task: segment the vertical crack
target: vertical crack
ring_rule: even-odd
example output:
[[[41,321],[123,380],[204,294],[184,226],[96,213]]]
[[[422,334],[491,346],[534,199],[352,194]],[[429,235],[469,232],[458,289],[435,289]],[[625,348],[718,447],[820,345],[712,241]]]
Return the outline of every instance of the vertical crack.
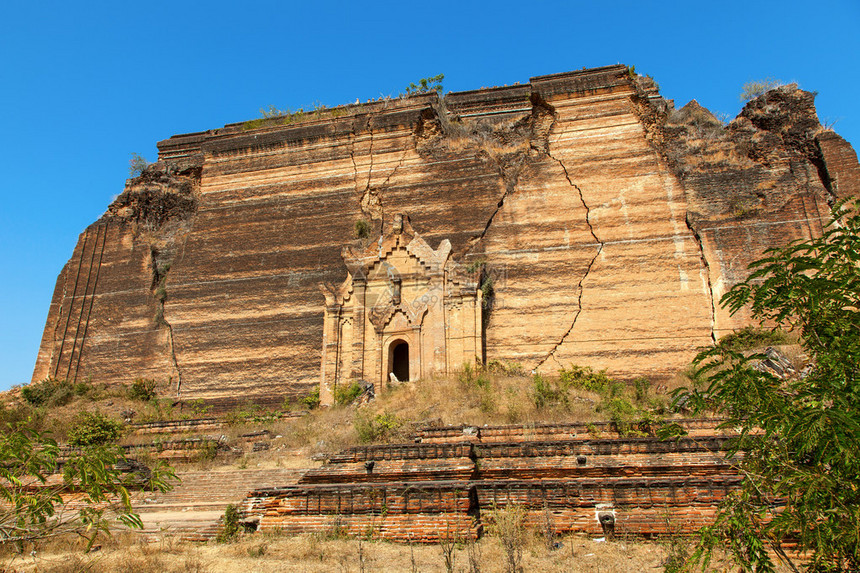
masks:
[[[182,376],[175,350],[173,329],[171,324],[165,320],[164,322],[168,330],[168,341],[169,355],[177,375],[176,390],[177,399],[181,397],[181,392]],[[163,309],[163,302],[162,307]]]
[[[177,378],[175,390],[178,399],[181,393],[182,376],[175,350],[174,335],[172,325],[165,317],[165,303],[168,297],[166,286],[168,275],[173,262],[174,255],[170,253],[163,259],[159,260],[160,253],[155,247],[151,247],[154,296],[157,305],[155,320],[156,328],[166,327],[167,331],[168,356],[176,372]]]
[[[577,296],[578,308],[569,327],[559,340],[547,354],[535,367],[536,369],[543,365],[547,360],[552,359],[560,366],[562,365],[555,356],[556,351],[565,341],[573,330],[582,311],[583,284],[604,247],[605,243],[598,238],[590,219],[590,208],[584,199],[584,196],[581,189],[572,181],[566,168],[562,161],[554,157],[547,150],[547,155],[558,163],[562,169],[570,186],[575,189],[586,212],[585,221],[593,238],[599,246],[595,254],[587,265],[585,273],[581,276],[577,286],[578,294]]]
[[[385,213],[383,199],[383,192],[394,175],[398,171],[405,161],[407,152],[404,149],[398,162],[381,184],[377,190],[374,190],[378,201],[379,212],[382,224],[384,228],[384,217]]]
[[[464,253],[464,256],[469,254],[474,247],[481,241],[489,230],[496,216],[502,208],[510,190],[506,187],[505,191],[499,200],[495,209],[487,221],[484,228],[479,235],[475,236],[470,239],[470,244]]]
[[[350,153],[353,163],[356,191],[361,193],[359,204],[360,211],[372,221],[378,219],[382,228],[384,224],[384,217],[383,192],[393,177],[405,161],[408,150],[404,149],[398,161],[385,178],[378,186],[373,186],[374,152],[374,134],[371,126],[372,116],[368,116],[367,127],[370,138],[369,145],[369,163],[367,179],[362,188],[359,182],[359,176],[355,153],[355,144],[358,134],[354,124],[351,136],[351,146]]]
[[[370,137],[369,148],[369,166],[368,171],[367,182],[365,186],[365,191],[369,191],[372,178],[373,164],[373,152],[374,136],[372,126],[372,116],[368,116],[367,124],[368,132]]]
[[[717,338],[715,333],[716,313],[716,306],[711,279],[711,271],[709,263],[705,255],[703,241],[699,233],[693,225],[688,211],[685,220],[687,226],[694,238],[699,249],[700,255],[700,259],[704,268],[706,283],[711,310],[711,322],[710,335],[713,343],[717,344]]]
[[[356,128],[353,122],[352,130],[349,135],[349,154],[353,165],[354,175],[354,187],[357,193],[360,187],[358,179],[358,173],[357,164],[355,160],[355,141],[357,137]]]

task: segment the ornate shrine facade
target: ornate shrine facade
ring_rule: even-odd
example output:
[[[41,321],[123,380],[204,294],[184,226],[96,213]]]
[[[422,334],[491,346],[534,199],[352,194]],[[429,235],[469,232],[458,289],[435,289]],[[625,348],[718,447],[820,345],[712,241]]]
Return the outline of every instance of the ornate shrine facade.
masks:
[[[379,392],[392,383],[447,374],[482,359],[482,293],[479,287],[480,269],[466,268],[453,260],[451,242],[444,239],[435,250],[415,232],[405,214],[395,216],[380,237],[365,248],[345,247],[342,254],[349,273],[340,286],[320,285],[326,303],[324,325],[320,394],[322,404],[332,404],[335,388],[356,381],[371,382]]]

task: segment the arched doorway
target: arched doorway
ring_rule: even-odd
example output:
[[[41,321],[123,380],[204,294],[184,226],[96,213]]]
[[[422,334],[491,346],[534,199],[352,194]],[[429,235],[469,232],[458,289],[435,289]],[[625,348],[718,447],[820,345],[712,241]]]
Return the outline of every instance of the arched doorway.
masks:
[[[389,365],[388,372],[394,374],[398,381],[409,381],[409,346],[407,342],[402,340],[397,340],[391,344],[389,352]]]

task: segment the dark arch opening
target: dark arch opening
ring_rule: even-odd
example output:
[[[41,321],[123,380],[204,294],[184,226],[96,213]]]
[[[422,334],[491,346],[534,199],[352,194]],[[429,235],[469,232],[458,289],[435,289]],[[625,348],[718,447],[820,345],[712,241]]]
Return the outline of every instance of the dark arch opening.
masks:
[[[392,344],[390,355],[390,359],[389,372],[392,372],[399,381],[409,381],[409,345],[404,341],[399,341]]]

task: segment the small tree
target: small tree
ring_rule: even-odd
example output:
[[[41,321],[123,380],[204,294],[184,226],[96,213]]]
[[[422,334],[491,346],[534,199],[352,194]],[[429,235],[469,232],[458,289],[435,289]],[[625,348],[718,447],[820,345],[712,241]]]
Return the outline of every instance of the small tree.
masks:
[[[136,153],[132,153],[132,157],[129,161],[129,176],[133,178],[142,175],[149,165],[148,161],[142,156]]]
[[[722,427],[740,429],[728,455],[744,454],[734,460],[744,477],[742,487],[724,500],[713,525],[703,528],[693,559],[707,565],[712,549],[726,546],[744,571],[774,571],[769,549],[793,568],[794,564],[781,549],[782,541],[794,540],[808,571],[860,570],[860,402],[860,200],[849,210],[837,205],[832,212],[832,222],[821,237],[768,250],[765,258],[752,263],[749,279],[733,287],[720,302],[733,313],[748,305],[762,325],[790,328],[800,333],[802,346],[813,363],[810,373],[785,380],[753,367],[762,355],[748,355],[722,343],[700,354],[694,363],[709,385],[703,390],[680,389],[675,395],[676,402],[683,400],[697,412],[712,410],[727,418]]]
[[[400,95],[413,95],[435,91],[441,94],[443,91],[443,86],[444,74],[437,74],[439,75],[420,79],[417,84],[413,82],[406,86],[404,94]]]
[[[142,523],[138,515],[133,512],[128,487],[140,485],[166,492],[176,477],[172,469],[164,465],[157,465],[142,484],[140,473],[125,473],[119,468],[130,465],[119,447],[102,445],[89,446],[67,453],[61,464],[59,448],[54,440],[23,423],[15,425],[9,423],[0,437],[0,545],[11,544],[21,551],[26,543],[36,542],[55,535],[76,533],[87,539],[87,550],[91,547],[100,532],[108,534],[114,521],[132,528],[142,528]],[[60,479],[48,478],[59,471]],[[75,496],[64,495],[74,491]]]

